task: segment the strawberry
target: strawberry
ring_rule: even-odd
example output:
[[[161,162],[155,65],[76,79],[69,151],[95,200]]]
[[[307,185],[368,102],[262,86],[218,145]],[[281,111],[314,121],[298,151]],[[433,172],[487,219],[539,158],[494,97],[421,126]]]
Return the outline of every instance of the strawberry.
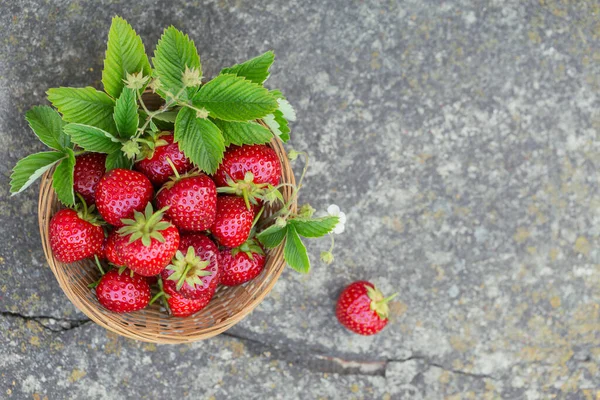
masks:
[[[191,162],[179,148],[178,144],[173,142],[174,138],[173,134],[158,136],[158,140],[155,141],[155,147],[152,153],[146,158],[135,163],[134,168],[147,176],[154,185],[159,186],[168,181],[169,177],[173,175],[173,170],[168,161],[169,159],[179,174],[189,171],[193,166]]]
[[[146,277],[159,274],[170,262],[178,248],[180,239],[178,230],[169,222],[163,219],[164,209],[153,213],[152,205],[148,203],[144,212],[134,211],[134,219],[123,219],[124,226],[118,230],[120,236],[116,244],[116,249],[125,265],[138,274]]]
[[[108,238],[103,232],[103,236],[104,236],[102,244],[100,248],[95,254],[95,256],[97,256],[99,260],[106,260],[107,258],[106,252],[108,240]]]
[[[119,241],[120,236],[115,229],[109,233],[106,242],[106,259],[111,263],[115,265],[120,267],[126,265],[120,253],[120,250],[117,249],[117,244]]]
[[[126,218],[130,218],[134,215],[134,211],[139,211],[143,210],[153,197],[153,186],[146,176],[139,172],[123,169],[113,169],[104,175],[100,180],[96,188],[96,205],[100,213],[106,222],[118,227],[123,226],[122,219]]]
[[[265,200],[269,202],[284,201],[281,195],[275,187],[279,182],[281,174],[281,162],[273,149],[265,145],[244,145],[240,146],[230,146],[224,155],[223,160],[214,177],[219,193],[235,194],[244,198],[247,208],[251,208],[250,204],[259,205]]]
[[[254,183],[259,184],[267,183],[274,186],[278,185],[281,174],[281,163],[277,155],[273,149],[265,145],[245,145],[241,146],[230,146],[224,155],[222,162],[215,175],[215,182],[218,187],[228,186],[228,177],[235,181],[243,180],[247,172],[251,172],[254,177]]]
[[[192,173],[181,177],[177,176],[165,184],[160,190],[156,197],[158,208],[169,207],[165,214],[171,219],[172,223],[180,229],[190,231],[201,231],[209,229],[214,222],[216,210],[217,194],[214,182],[207,176],[201,173]]]
[[[76,156],[76,161],[74,169],[73,186],[74,192],[79,193],[84,199],[88,205],[95,204],[95,191],[98,183],[105,173],[105,166],[106,154],[96,153],[87,153]]]
[[[196,233],[189,233],[181,236],[179,247],[175,257],[170,265],[160,273],[165,288],[168,288],[179,293],[183,297],[194,300],[198,300],[206,298],[211,299],[219,282],[218,248],[207,236]]]
[[[116,269],[112,269],[102,276],[96,288],[96,294],[99,302],[106,308],[111,311],[119,313],[127,313],[145,308],[149,303],[151,294],[150,287],[146,280],[142,277],[134,273],[132,274],[128,271],[121,273]]]
[[[172,315],[176,317],[186,317],[196,313],[204,308],[210,301],[210,297],[205,297],[198,300],[192,300],[184,297],[172,288],[165,286],[164,291],[166,295],[168,307]]]
[[[220,283],[227,286],[233,286],[242,284],[258,276],[263,269],[265,262],[265,257],[263,248],[253,239],[250,239],[238,247],[233,249],[226,248],[220,251],[219,266],[221,273]]]
[[[388,323],[389,308],[387,303],[397,294],[395,294],[385,299],[383,295],[374,285],[366,281],[358,281],[351,284],[343,290],[338,300],[336,311],[337,320],[348,329],[356,333],[363,335],[372,335],[377,333],[383,329]]]
[[[235,196],[219,196],[217,200],[217,208],[215,221],[211,229],[212,234],[219,242],[223,246],[232,248],[239,246],[248,239],[254,218],[254,209],[247,208],[243,198]]]
[[[52,218],[49,225],[49,230],[50,244],[54,255],[60,262],[70,263],[94,256],[101,249],[104,239],[104,233],[102,228],[94,217],[88,211],[85,205],[82,211],[78,211],[71,209],[63,209],[57,212]]]

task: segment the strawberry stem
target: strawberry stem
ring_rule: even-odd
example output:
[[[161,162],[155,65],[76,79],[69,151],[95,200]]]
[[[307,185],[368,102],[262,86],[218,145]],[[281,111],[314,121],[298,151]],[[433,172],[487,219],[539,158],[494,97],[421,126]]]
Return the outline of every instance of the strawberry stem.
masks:
[[[102,267],[98,257],[95,253],[94,256],[95,262],[102,276],[103,274],[104,276],[105,272]]]
[[[178,181],[180,178],[180,176],[174,164],[170,158],[168,157],[166,157],[166,160],[172,169]]]
[[[88,209],[86,201],[84,199],[80,193],[75,193],[78,198],[80,201],[83,207],[83,212],[84,218],[88,216]]]

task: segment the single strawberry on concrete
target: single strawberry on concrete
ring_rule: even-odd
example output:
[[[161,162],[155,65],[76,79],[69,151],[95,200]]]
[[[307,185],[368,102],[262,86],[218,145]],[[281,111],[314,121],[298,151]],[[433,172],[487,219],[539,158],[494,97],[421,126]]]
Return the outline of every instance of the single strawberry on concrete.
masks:
[[[100,180],[96,188],[96,207],[106,222],[115,226],[119,227],[123,226],[122,219],[126,218],[130,218],[134,215],[134,211],[139,211],[143,210],[153,197],[153,186],[146,176],[139,172],[123,169],[113,169],[104,175]]]
[[[214,182],[206,174],[196,172],[180,176],[177,174],[161,188],[156,197],[157,204],[159,208],[169,207],[165,214],[171,219],[172,223],[180,229],[188,231],[201,231],[209,229],[214,222],[216,211],[217,194]]]
[[[211,232],[221,245],[232,248],[239,246],[247,240],[251,230],[254,217],[254,208],[248,209],[243,198],[236,196],[219,196],[217,200],[217,210],[214,224],[211,228]]]
[[[249,239],[240,246],[233,249],[225,248],[220,251],[219,264],[221,271],[220,283],[226,286],[234,286],[242,284],[251,280],[260,274],[265,264],[265,254],[261,245],[253,239]]]
[[[348,329],[356,333],[363,335],[372,335],[381,331],[388,324],[389,309],[388,302],[397,295],[395,294],[386,298],[372,283],[365,281],[358,281],[351,284],[343,290],[338,300],[336,311],[337,320]]]
[[[100,251],[104,240],[104,232],[98,220],[92,212],[93,206],[88,209],[84,202],[82,207],[78,211],[71,209],[63,209],[57,212],[52,218],[49,225],[49,231],[50,243],[53,253],[58,260],[62,262],[69,263],[81,260],[93,256]]]
[[[182,174],[190,170],[194,166],[179,148],[178,144],[173,142],[174,138],[173,134],[164,134],[159,136],[154,143],[155,149],[149,153],[147,157],[135,163],[134,168],[146,175],[155,186],[159,186],[165,183],[174,173],[168,160],[170,160],[178,173]]]
[[[159,274],[170,262],[178,248],[180,239],[178,229],[164,218],[164,210],[160,210],[154,213],[152,206],[149,202],[144,212],[134,211],[134,219],[123,219],[124,226],[118,230],[120,236],[116,244],[116,249],[125,265],[138,274],[146,277]]]
[[[200,300],[204,298],[211,299],[214,294],[219,281],[219,277],[218,248],[208,237],[202,234],[195,233],[183,234],[180,240],[179,249],[171,263],[161,272],[161,276],[165,289],[168,288],[177,292],[186,298],[194,300]]]
[[[118,269],[112,269],[102,276],[96,288],[96,294],[99,302],[106,308],[111,311],[119,313],[126,313],[131,312],[145,308],[149,303],[151,294],[150,287],[145,278],[129,271],[124,271],[120,274]]]
[[[274,202],[283,198],[275,187],[279,184],[281,173],[281,162],[273,149],[265,145],[244,145],[242,146],[230,146],[223,158],[222,162],[214,176],[219,193],[235,194],[244,198],[248,209],[253,205],[260,205],[264,201]]]
[[[96,153],[86,153],[75,157],[76,161],[74,169],[73,184],[74,193],[79,193],[84,199],[89,206],[95,203],[95,193],[97,185],[100,180],[105,173],[105,168],[106,154]]]

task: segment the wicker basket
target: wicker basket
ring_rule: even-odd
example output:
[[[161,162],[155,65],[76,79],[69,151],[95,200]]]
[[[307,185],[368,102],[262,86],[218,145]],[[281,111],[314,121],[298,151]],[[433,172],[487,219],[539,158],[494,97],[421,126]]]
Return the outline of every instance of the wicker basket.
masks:
[[[93,261],[85,260],[70,264],[59,262],[52,254],[49,237],[49,223],[51,218],[61,207],[53,189],[51,170],[41,178],[39,201],[39,227],[45,256],[63,291],[75,306],[95,322],[105,328],[128,338],[155,343],[185,343],[209,338],[225,331],[241,320],[255,308],[272,289],[285,266],[282,246],[268,251],[264,269],[259,276],[243,285],[232,287],[220,286],[208,306],[196,314],[186,318],[171,317],[161,310],[159,301],[143,310],[127,314],[113,313],[103,308],[98,302],[94,293],[86,286],[99,278],[99,273]],[[275,137],[269,144],[279,156],[282,164],[282,182],[295,184],[294,176],[281,141]],[[292,194],[290,186],[284,186],[282,190],[284,199],[289,200]],[[266,208],[264,216],[271,215],[275,210]],[[296,202],[292,206],[295,212]]]

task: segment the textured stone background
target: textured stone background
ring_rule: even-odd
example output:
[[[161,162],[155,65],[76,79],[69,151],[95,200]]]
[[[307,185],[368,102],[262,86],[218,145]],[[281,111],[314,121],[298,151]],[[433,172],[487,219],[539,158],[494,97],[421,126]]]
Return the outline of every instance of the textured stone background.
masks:
[[[600,203],[598,180],[600,111],[600,5],[595,1],[395,1],[303,1],[294,3],[270,1],[72,1],[0,1],[0,399],[246,398],[317,399],[460,399],[596,399],[600,394],[600,272],[598,247],[600,232]],[[291,145],[310,152],[314,158],[303,199],[319,210],[334,202],[348,212],[347,232],[338,238],[337,260],[331,267],[317,265],[308,277],[286,271],[271,294],[254,313],[228,332],[212,340],[185,346],[156,346],[124,340],[90,323],[62,294],[43,258],[37,231],[36,189],[12,199],[7,192],[9,171],[18,159],[43,147],[28,130],[22,115],[30,106],[44,102],[44,91],[54,86],[100,86],[101,68],[110,17],[119,13],[134,25],[151,51],[163,27],[172,24],[189,33],[199,47],[207,77],[233,63],[273,48],[278,56],[269,85],[283,90],[299,111]],[[351,335],[333,320],[334,302],[343,285],[360,278],[371,279],[387,292],[399,291],[391,324],[382,334],[367,338]],[[314,260],[328,244],[324,241],[309,245]]]

